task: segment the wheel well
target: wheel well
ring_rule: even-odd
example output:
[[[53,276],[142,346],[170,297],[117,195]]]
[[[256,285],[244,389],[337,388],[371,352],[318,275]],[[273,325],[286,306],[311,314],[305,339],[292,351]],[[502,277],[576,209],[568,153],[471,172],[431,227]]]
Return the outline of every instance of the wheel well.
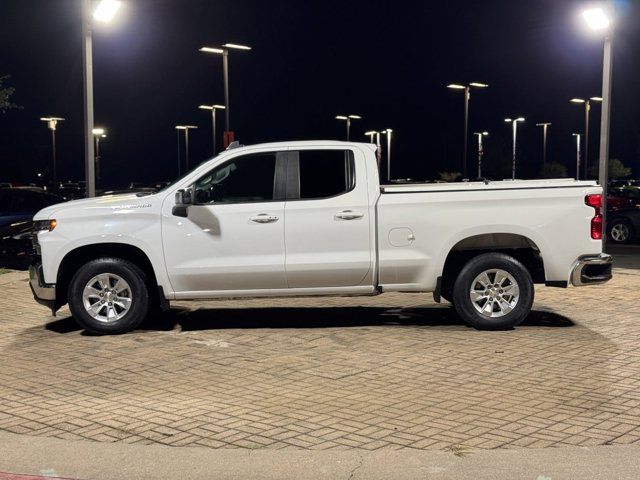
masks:
[[[458,275],[466,263],[471,259],[479,255],[487,253],[502,253],[512,256],[524,265],[530,273],[534,283],[545,283],[545,276],[543,260],[536,244],[526,237],[515,234],[498,233],[500,234],[487,234],[470,237],[459,242],[452,248],[447,257],[444,266],[442,276],[442,293],[450,292]]]
[[[98,258],[111,257],[118,258],[129,261],[145,272],[151,298],[158,296],[158,285],[152,265],[146,254],[140,249],[131,245],[115,243],[104,243],[84,246],[73,250],[65,255],[61,263],[58,272],[56,283],[56,291],[57,295],[56,302],[59,306],[64,305],[68,300],[67,295],[68,287],[75,272],[81,267],[88,262]]]

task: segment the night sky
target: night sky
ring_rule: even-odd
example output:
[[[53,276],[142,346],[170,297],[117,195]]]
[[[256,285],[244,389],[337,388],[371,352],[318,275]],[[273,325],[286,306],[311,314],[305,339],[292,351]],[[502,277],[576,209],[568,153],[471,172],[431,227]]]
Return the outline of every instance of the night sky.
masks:
[[[575,143],[571,133],[583,130],[583,108],[569,103],[570,98],[601,95],[602,39],[585,32],[578,15],[584,2],[571,0],[508,0],[390,1],[129,0],[113,24],[94,28],[95,124],[107,128],[109,136],[102,144],[104,186],[118,187],[133,181],[152,182],[176,177],[177,150],[175,125],[186,123],[200,126],[191,136],[191,163],[203,162],[211,153],[210,115],[196,107],[202,103],[223,103],[221,56],[198,52],[199,47],[229,42],[251,45],[252,52],[230,52],[231,125],[241,143],[305,139],[344,139],[344,124],[333,119],[336,114],[361,114],[364,118],[353,125],[352,138],[364,141],[366,129],[394,128],[394,177],[435,178],[440,171],[461,170],[463,111],[463,93],[446,89],[447,83],[480,81],[490,84],[489,89],[472,93],[470,131],[488,130],[486,168],[498,177],[510,154],[510,128],[502,119],[521,114],[528,120],[519,130],[521,157],[519,178],[535,177],[542,162],[541,130],[534,125],[545,120],[553,123],[550,132],[549,159],[565,164],[573,177],[575,168]],[[81,8],[79,0],[2,0],[0,7],[0,74],[11,74],[9,84],[17,89],[13,100],[24,108],[0,114],[0,180],[31,180],[35,172],[44,170],[50,163],[50,135],[40,117],[48,114],[67,118],[58,129],[59,179],[83,179]],[[621,1],[615,41],[611,157],[618,158],[640,174],[640,1]],[[591,162],[597,158],[600,106],[592,109]],[[475,141],[470,137],[470,162],[475,162]]]

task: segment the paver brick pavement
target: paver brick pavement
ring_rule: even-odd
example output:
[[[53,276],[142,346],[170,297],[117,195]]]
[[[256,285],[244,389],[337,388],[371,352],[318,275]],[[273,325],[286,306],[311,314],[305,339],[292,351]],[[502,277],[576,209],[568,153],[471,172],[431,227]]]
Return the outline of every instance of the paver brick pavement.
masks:
[[[147,321],[138,332],[119,336],[92,336],[78,329],[65,308],[55,317],[32,300],[25,273],[0,275],[0,430],[29,435],[110,442],[261,449],[396,449],[413,448],[437,450],[465,447],[481,449],[640,443],[640,271],[619,268],[613,281],[604,286],[576,289],[538,288],[534,310],[528,320],[514,331],[480,332],[464,326],[447,306],[433,303],[429,295],[387,294],[379,297],[175,302],[170,312]]]

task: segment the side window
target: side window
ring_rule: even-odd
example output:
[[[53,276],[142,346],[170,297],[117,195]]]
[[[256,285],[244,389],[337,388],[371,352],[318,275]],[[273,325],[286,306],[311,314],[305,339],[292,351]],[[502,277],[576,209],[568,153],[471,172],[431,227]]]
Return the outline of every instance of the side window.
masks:
[[[276,164],[276,152],[242,156],[229,161],[217,167],[196,182],[195,187],[195,200],[197,204],[262,202],[274,200],[274,188]]]
[[[354,163],[352,150],[304,150],[299,152],[300,199],[316,199],[336,196],[352,190],[355,184]]]

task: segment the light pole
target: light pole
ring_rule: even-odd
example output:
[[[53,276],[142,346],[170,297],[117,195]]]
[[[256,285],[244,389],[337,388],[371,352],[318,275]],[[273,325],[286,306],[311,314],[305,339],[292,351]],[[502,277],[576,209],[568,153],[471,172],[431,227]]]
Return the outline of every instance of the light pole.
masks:
[[[364,135],[370,136],[370,137],[373,144],[373,139],[375,135],[375,144],[377,147],[376,151],[376,155],[378,167],[378,171],[380,171],[381,163],[381,132],[379,131],[369,131],[364,133],[366,134]]]
[[[359,120],[363,118],[359,115],[355,115],[351,114],[353,115],[338,115],[334,118],[337,120],[346,122],[346,140],[349,141],[350,139],[350,134],[351,124],[352,120]]]
[[[370,143],[375,144],[374,139],[375,135],[379,132],[373,131],[367,131],[369,132],[365,132],[365,136],[369,136]]]
[[[604,34],[603,74],[602,93],[602,106],[599,161],[599,182],[603,190],[602,206],[603,250],[606,245],[606,234],[608,177],[609,155],[610,127],[611,101],[612,61],[613,36],[614,32],[612,19],[614,14],[614,0],[607,0],[606,6],[587,9],[582,14],[583,18],[587,25],[592,31]]]
[[[517,124],[525,121],[525,117],[519,117],[514,119],[508,118],[504,121],[512,124],[512,144],[513,148],[512,153],[512,180],[515,180],[516,174],[517,149]]]
[[[572,136],[575,137],[576,141],[576,180],[579,180],[580,173],[581,153],[581,139],[582,135],[578,133],[573,133]]]
[[[177,178],[179,178],[181,173],[181,158],[180,137],[180,131],[181,130],[176,127],[177,148],[177,161],[178,159],[177,167]]]
[[[548,131],[548,127],[552,125],[551,123],[547,122],[545,123],[539,123],[535,125],[538,127],[542,127],[543,131],[543,165],[546,165],[547,161],[547,147]]]
[[[106,133],[104,128],[95,128],[91,131],[94,137],[95,147],[95,171],[96,183],[99,183],[101,178],[100,173],[100,164],[101,160],[99,148],[100,146],[100,139],[103,139],[107,137]]]
[[[571,103],[578,104],[585,104],[585,117],[584,150],[584,167],[583,165],[584,173],[584,178],[586,179],[588,175],[588,164],[589,142],[590,113],[591,109],[591,101],[599,102],[603,102],[601,97],[592,97],[588,99],[576,98],[570,99]]]
[[[470,92],[472,88],[487,88],[488,84],[477,82],[472,82],[467,85],[453,84],[449,84],[447,88],[455,90],[464,90],[464,130],[463,153],[463,177],[467,178],[467,162],[468,140],[469,114]]]
[[[199,51],[207,53],[222,54],[223,64],[224,99],[225,103],[225,130],[223,136],[223,144],[225,148],[235,140],[235,135],[230,126],[230,110],[229,87],[229,67],[228,63],[229,49],[248,51],[251,50],[251,47],[232,43],[227,43],[219,47],[201,47]]]
[[[216,154],[217,143],[216,140],[216,110],[224,110],[225,106],[215,104],[213,105],[201,105],[197,108],[204,110],[210,110],[212,118],[212,153],[214,157]]]
[[[57,190],[57,170],[56,147],[56,131],[57,123],[66,119],[58,117],[41,117],[40,120],[46,122],[48,127],[51,132],[52,140],[52,178],[53,188]]]
[[[185,171],[189,171],[189,130],[198,128],[197,126],[189,125],[178,125],[174,127],[179,131],[181,130],[184,131],[185,145]]]
[[[93,82],[92,47],[92,41],[91,0],[82,0],[81,8],[82,10],[83,60],[84,96],[85,164],[86,193],[89,198],[95,196],[95,176],[93,131],[94,125]],[[115,16],[123,2],[116,0],[100,0],[92,16],[95,21],[106,23],[110,22]]]
[[[386,135],[387,137],[387,181],[391,182],[391,149],[392,133],[393,133],[392,129],[386,129],[381,133]]]
[[[474,135],[477,136],[478,144],[478,178],[482,178],[482,164],[484,152],[483,147],[483,137],[490,135],[486,130],[482,132],[474,132]]]

